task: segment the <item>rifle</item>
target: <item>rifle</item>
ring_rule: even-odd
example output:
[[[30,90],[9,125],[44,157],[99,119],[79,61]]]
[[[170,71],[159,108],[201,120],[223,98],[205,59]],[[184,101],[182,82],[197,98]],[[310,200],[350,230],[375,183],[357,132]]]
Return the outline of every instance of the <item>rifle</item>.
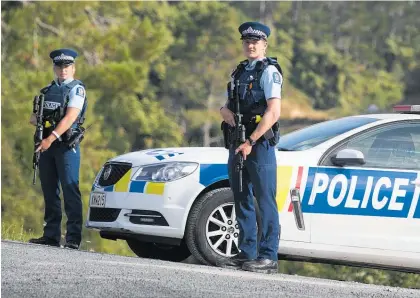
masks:
[[[34,136],[34,151],[35,151],[43,139],[43,120],[44,98],[44,94],[40,94],[42,95],[36,96],[34,97],[33,104],[33,112],[34,114],[35,112],[37,121],[36,128]],[[36,183],[36,172],[39,166],[39,161],[41,152],[39,150],[38,152],[34,152],[33,157],[33,170],[34,168],[33,177],[33,185],[37,184]]]
[[[245,127],[242,122],[243,115],[240,113],[239,94],[239,80],[236,80],[234,90],[234,96],[231,95],[232,90],[230,87],[230,82],[228,83],[229,93],[229,98],[234,98],[235,107],[234,116],[236,125],[235,136],[235,146],[237,147],[245,142],[245,131],[246,133]],[[235,172],[237,172],[239,176],[239,192],[242,192],[243,187],[242,182],[243,171],[244,165],[244,161],[242,153],[239,153],[237,159],[235,167]]]

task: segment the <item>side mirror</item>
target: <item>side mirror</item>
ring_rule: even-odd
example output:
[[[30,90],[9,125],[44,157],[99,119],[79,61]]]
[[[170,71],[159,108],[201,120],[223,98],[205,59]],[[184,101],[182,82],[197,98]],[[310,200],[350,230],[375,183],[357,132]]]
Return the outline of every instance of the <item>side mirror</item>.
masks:
[[[331,160],[333,164],[337,166],[354,165],[361,165],[365,164],[364,154],[361,151],[353,149],[344,149],[339,151],[338,151],[336,155],[331,157]]]

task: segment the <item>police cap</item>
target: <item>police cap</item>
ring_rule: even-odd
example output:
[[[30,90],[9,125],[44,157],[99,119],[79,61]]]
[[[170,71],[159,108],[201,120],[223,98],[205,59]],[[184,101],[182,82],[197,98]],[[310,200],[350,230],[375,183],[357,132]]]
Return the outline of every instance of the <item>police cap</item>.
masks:
[[[79,54],[75,51],[71,49],[63,48],[65,49],[59,49],[55,50],[50,53],[50,57],[55,65],[59,66],[64,65],[70,65],[74,63],[75,59],[78,55]]]
[[[271,31],[269,27],[261,23],[257,22],[246,22],[241,25],[240,25],[238,29],[241,34],[241,40],[246,39],[260,40],[261,39],[267,40],[268,36],[270,35]]]

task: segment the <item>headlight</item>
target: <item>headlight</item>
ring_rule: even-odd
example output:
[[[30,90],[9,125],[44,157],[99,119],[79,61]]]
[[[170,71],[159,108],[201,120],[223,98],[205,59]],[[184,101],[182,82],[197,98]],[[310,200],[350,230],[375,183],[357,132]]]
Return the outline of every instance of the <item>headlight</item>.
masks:
[[[182,178],[191,174],[197,169],[198,165],[197,163],[189,162],[168,162],[170,163],[157,164],[141,166],[134,175],[132,179],[133,180],[153,181],[158,182],[166,182],[176,180]]]
[[[103,166],[99,171],[96,176],[93,184],[96,186],[98,185],[100,177],[104,168]]]

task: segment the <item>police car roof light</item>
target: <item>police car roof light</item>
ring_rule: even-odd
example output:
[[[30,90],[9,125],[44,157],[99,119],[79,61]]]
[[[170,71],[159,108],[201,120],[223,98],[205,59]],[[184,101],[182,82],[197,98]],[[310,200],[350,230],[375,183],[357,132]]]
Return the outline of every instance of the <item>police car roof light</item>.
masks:
[[[420,114],[420,105],[397,105],[393,107],[394,112],[411,113],[416,114]]]

